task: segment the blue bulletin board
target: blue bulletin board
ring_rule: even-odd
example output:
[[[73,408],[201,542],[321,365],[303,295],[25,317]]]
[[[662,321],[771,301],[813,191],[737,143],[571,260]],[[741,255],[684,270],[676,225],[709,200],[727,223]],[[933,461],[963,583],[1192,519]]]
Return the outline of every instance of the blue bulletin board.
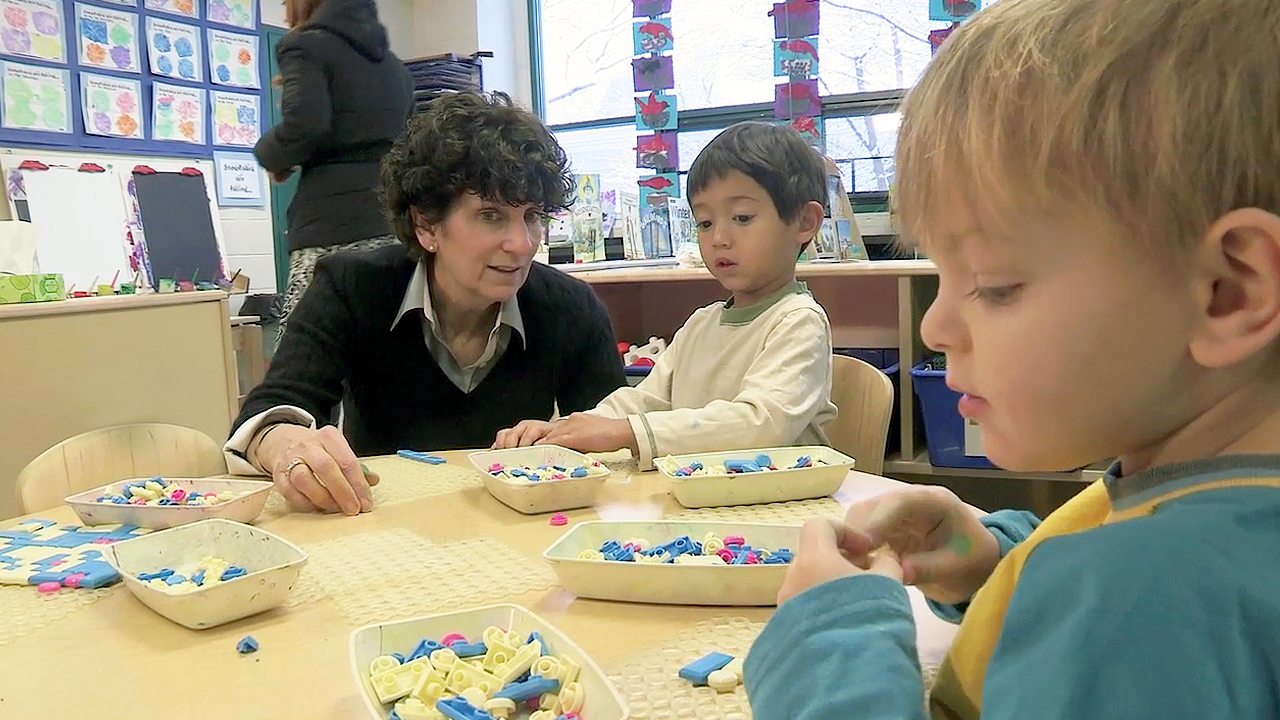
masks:
[[[257,0],[0,0],[0,144],[147,155],[212,158],[215,151],[248,151],[263,130],[264,88],[268,82]]]

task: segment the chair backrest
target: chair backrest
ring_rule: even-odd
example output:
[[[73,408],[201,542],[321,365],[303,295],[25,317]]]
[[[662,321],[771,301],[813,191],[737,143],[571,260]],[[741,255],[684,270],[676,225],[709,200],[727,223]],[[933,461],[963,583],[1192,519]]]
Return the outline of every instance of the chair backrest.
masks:
[[[833,356],[833,369],[831,399],[838,409],[838,416],[824,427],[832,447],[854,458],[857,470],[878,475],[883,472],[888,430],[895,396],[892,382],[883,372],[862,360],[837,354]]]
[[[17,485],[18,503],[24,514],[59,506],[67,496],[109,483],[131,478],[158,475],[178,477],[202,477],[226,473],[226,466],[220,444],[202,432],[181,426],[164,424],[135,424],[111,427],[83,433],[63,441],[43,453],[26,466],[18,476]]]

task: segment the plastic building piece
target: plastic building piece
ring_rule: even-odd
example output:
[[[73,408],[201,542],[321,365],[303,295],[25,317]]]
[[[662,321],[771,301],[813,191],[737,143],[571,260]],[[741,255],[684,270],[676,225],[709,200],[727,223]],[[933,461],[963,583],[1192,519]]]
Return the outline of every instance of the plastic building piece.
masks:
[[[384,655],[376,658],[371,662],[370,671],[371,676],[380,674],[394,669],[403,663],[390,655]]]
[[[773,463],[769,455],[761,453],[756,456],[755,461],[758,466],[762,467],[769,467],[773,465]]]
[[[491,698],[484,703],[484,710],[492,715],[499,720],[507,720],[515,713],[516,707],[516,703],[512,700],[508,698]]]
[[[62,586],[58,581],[48,581],[37,584],[37,591],[41,593],[47,593],[56,592],[60,590]]]
[[[448,647],[458,642],[466,642],[467,640],[466,636],[460,633],[455,632],[447,634],[441,638],[440,643],[444,646]]]
[[[713,652],[683,667],[678,673],[680,677],[696,685],[707,685],[707,680],[711,672],[721,669],[734,659],[732,656],[719,652]]]
[[[240,640],[239,640],[236,646],[237,651],[241,654],[246,654],[256,652],[259,648],[259,642],[250,635],[247,635]]]
[[[537,698],[546,693],[557,693],[560,688],[560,681],[554,678],[543,677],[539,675],[533,675],[527,681],[509,683],[492,696],[496,698],[508,698],[518,703],[533,698]]]
[[[396,703],[392,713],[400,720],[438,720],[444,716],[436,708],[434,703],[427,704],[415,698],[407,698]]]
[[[737,676],[731,671],[720,669],[712,672],[708,675],[707,684],[718,693],[732,692],[736,688],[739,683]]]
[[[449,698],[443,698],[437,701],[436,706],[441,713],[452,720],[495,720],[493,715],[473,705],[464,698],[456,696]]]
[[[422,657],[427,657],[434,651],[445,647],[440,643],[434,640],[423,638],[410,654],[407,659],[412,660]]]
[[[557,512],[550,517],[549,524],[553,526],[565,526],[568,522],[568,516],[561,512]]]
[[[479,656],[484,656],[487,652],[487,648],[484,642],[469,643],[467,642],[454,642],[448,646],[459,658],[471,658]]]
[[[460,693],[470,688],[477,688],[483,693],[485,698],[492,696],[502,688],[504,684],[499,678],[479,668],[464,662],[459,662],[451,669],[445,679],[445,688],[455,693]]]
[[[241,566],[235,565],[231,565],[220,575],[220,580],[224,582],[247,574],[246,569]]]
[[[530,641],[517,650],[510,660],[495,666],[491,672],[496,677],[506,686],[514,682],[529,671],[545,650],[541,638],[534,633],[530,637]]]
[[[388,671],[372,676],[371,682],[380,702],[388,703],[406,696],[417,687],[422,677],[431,667],[427,659],[421,658],[396,667]]]
[[[445,694],[446,690],[445,677],[433,669],[428,669],[411,692],[410,696],[434,710],[435,702]]]
[[[407,449],[397,450],[397,455],[404,458],[434,465],[443,464],[448,461],[440,456],[428,453],[415,451]]]
[[[762,466],[753,460],[733,459],[729,459],[724,462],[725,469],[729,473],[734,474],[739,473],[758,472],[762,471]]]

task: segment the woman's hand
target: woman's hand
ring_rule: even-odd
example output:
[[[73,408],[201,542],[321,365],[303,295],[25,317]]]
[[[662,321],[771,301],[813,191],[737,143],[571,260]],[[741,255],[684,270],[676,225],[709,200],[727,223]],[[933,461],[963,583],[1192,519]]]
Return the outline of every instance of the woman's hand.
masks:
[[[883,575],[902,582],[902,569],[895,554],[886,548],[872,549],[865,536],[850,529],[837,521],[824,518],[816,518],[806,522],[801,532],[798,548],[777,598],[779,604],[815,586],[846,576],[868,573]]]
[[[851,505],[844,521],[850,530],[864,536],[859,542],[870,547],[888,546],[901,561],[902,579],[906,584],[918,586],[925,596],[935,601],[952,604],[967,601],[990,576],[1000,559],[999,545],[994,536],[953,492],[941,486],[916,486],[892,492]]]
[[[276,487],[289,504],[299,509],[354,515],[372,510],[371,486],[378,484],[379,476],[364,469],[337,427],[329,426],[316,430],[297,425],[270,426],[257,446],[254,456],[260,467],[269,472]]]
[[[551,424],[549,431],[534,444],[551,444],[558,445],[586,453],[591,452],[610,452],[624,448],[637,452],[635,434],[628,420],[603,417],[597,414],[577,412]]]
[[[492,449],[505,449],[532,445],[546,436],[553,426],[552,422],[537,420],[525,420],[510,428],[501,430],[497,433]]]

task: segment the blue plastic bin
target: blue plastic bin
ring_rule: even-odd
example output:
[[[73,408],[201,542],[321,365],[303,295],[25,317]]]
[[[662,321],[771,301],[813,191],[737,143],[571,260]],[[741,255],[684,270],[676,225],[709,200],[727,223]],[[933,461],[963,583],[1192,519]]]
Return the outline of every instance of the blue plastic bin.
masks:
[[[910,369],[916,396],[924,418],[925,438],[930,462],[933,466],[983,469],[996,467],[984,456],[965,455],[965,422],[956,408],[961,395],[945,385],[946,370],[926,369],[923,363]]]

